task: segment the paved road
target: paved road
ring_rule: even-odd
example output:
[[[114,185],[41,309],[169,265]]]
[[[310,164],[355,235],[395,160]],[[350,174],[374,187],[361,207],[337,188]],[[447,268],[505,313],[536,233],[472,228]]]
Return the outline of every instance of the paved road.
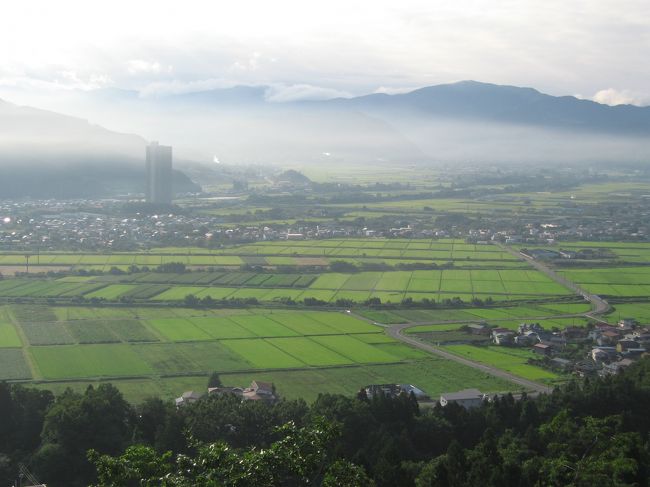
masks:
[[[525,261],[539,271],[543,273],[556,282],[572,290],[577,294],[581,295],[586,300],[592,303],[593,309],[587,316],[598,321],[604,321],[596,316],[609,312],[612,308],[607,301],[596,295],[589,293],[574,283],[564,278],[542,262],[525,255],[510,247],[499,243],[496,244],[503,250],[520,259]]]
[[[402,333],[404,329],[414,326],[412,323],[393,325],[387,328],[388,335],[398,340],[402,341],[422,350],[462,364],[514,383],[529,391],[534,391],[540,393],[550,393],[552,388],[536,382],[519,377],[502,370],[455,355],[428,344],[422,342],[412,337],[407,336]]]

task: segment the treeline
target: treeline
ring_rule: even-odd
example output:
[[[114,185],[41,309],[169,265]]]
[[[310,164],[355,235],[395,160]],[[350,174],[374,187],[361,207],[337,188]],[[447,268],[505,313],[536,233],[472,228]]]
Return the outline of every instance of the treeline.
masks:
[[[361,391],[356,397],[322,394],[311,406],[301,400],[285,400],[273,405],[255,401],[241,401],[233,395],[208,397],[180,408],[154,397],[132,407],[110,383],[88,388],[82,395],[69,390],[56,398],[49,392],[5,384],[0,385],[0,484],[12,485],[21,461],[50,487],[94,484],[104,486],[297,486],[301,485],[403,487],[452,486],[648,486],[650,475],[650,414],[650,359],[645,358],[617,377],[570,383],[538,398],[503,396],[470,411],[454,404],[421,410],[412,396],[367,398]]]

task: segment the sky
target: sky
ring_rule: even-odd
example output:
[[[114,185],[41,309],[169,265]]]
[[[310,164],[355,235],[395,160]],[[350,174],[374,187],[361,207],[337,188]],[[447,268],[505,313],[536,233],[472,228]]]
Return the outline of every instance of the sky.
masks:
[[[66,91],[111,88],[137,90],[142,98],[239,85],[270,85],[269,99],[279,102],[298,99],[319,99],[379,92],[396,93],[424,86],[470,79],[487,82],[533,87],[553,95],[574,95],[610,104],[629,103],[650,106],[650,3],[646,0],[401,0],[219,1],[113,0],[4,1],[0,7],[0,98],[38,103]]]

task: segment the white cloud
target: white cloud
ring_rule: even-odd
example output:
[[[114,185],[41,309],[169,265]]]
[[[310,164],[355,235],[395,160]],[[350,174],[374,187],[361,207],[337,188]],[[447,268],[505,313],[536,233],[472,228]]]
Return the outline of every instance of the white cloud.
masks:
[[[155,61],[148,61],[140,59],[132,59],[127,62],[127,72],[132,75],[141,74],[159,74],[165,72],[170,73],[173,71],[173,67],[170,65],[163,67],[159,62]]]
[[[592,98],[593,101],[612,106],[628,104],[626,105],[646,106],[650,104],[650,96],[632,92],[628,90],[617,90],[612,88],[608,88],[597,92]]]
[[[233,87],[244,83],[238,83],[235,81],[231,81],[220,78],[205,79],[192,81],[171,80],[167,81],[154,82],[147,85],[138,92],[141,98],[155,97],[192,93]]]
[[[408,93],[420,87],[397,87],[385,86],[381,86],[375,90],[374,93],[383,94],[387,94],[391,95],[396,94],[401,94]]]
[[[297,101],[322,100],[336,98],[348,98],[354,95],[347,92],[331,88],[320,87],[307,84],[297,84],[289,85],[277,84],[270,87],[265,94],[266,100],[270,102],[288,102]]]

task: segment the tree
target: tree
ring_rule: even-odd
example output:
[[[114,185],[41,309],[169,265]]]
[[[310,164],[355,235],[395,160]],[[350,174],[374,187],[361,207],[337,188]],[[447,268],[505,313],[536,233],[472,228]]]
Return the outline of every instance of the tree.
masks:
[[[207,388],[223,387],[223,385],[217,372],[212,372],[208,380],[208,383]]]
[[[373,485],[363,470],[347,461],[336,461],[328,457],[328,447],[337,434],[337,428],[331,423],[317,418],[311,425],[301,428],[290,422],[279,428],[277,432],[281,438],[265,449],[250,448],[242,450],[234,450],[224,443],[196,444],[196,452],[193,456],[179,455],[173,458],[170,452],[159,455],[150,447],[140,446],[129,447],[121,456],[101,455],[95,451],[90,451],[88,457],[97,469],[98,486],[104,487],[157,486],[186,486],[207,487],[225,485],[234,487],[323,485],[329,487],[342,485],[354,487],[364,487]]]

